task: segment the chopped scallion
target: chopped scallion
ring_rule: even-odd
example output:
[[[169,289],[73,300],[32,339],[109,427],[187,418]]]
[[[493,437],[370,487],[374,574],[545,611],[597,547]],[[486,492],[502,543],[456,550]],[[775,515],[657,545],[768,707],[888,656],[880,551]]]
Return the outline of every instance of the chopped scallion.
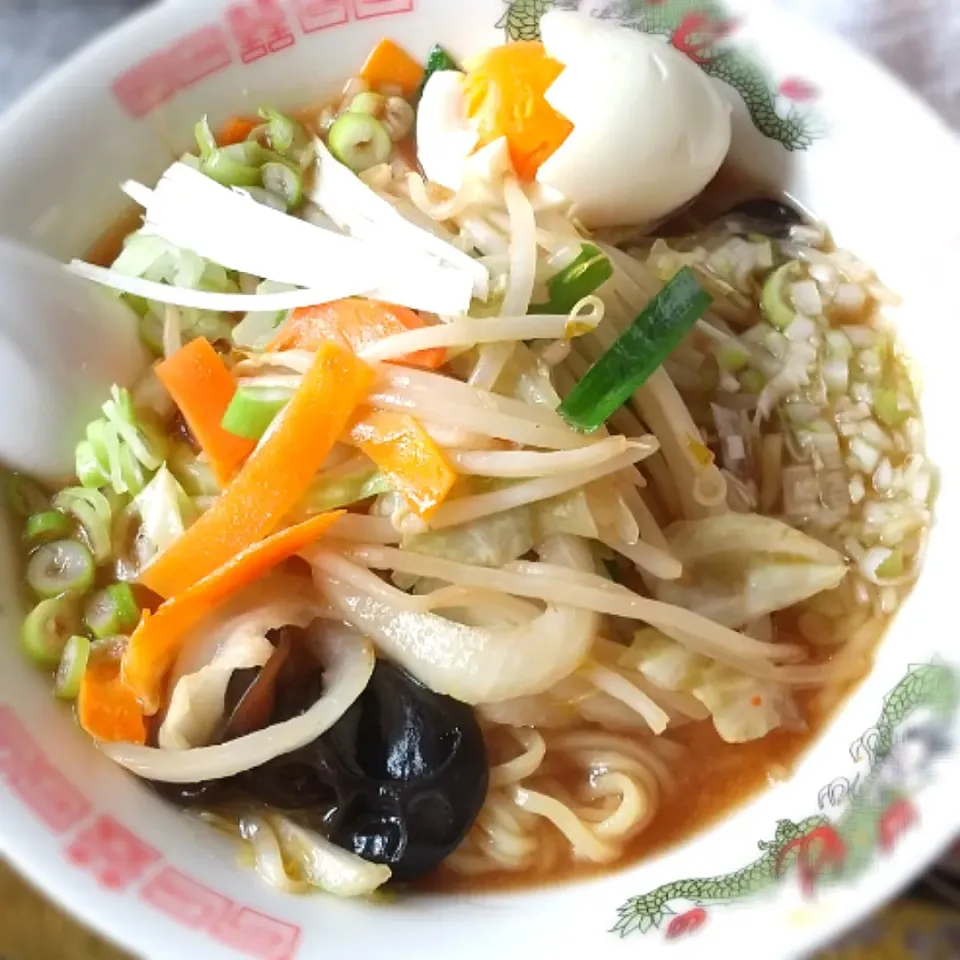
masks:
[[[877,389],[874,395],[873,404],[878,419],[887,426],[891,428],[896,428],[902,425],[911,415],[909,410],[905,410],[900,407],[898,391],[891,389]]]
[[[782,330],[788,327],[795,317],[795,312],[792,306],[787,302],[787,285],[798,276],[798,265],[796,261],[790,261],[771,273],[764,283],[761,298],[761,305],[765,316],[769,323],[778,329]]]
[[[87,547],[76,540],[64,539],[45,544],[32,553],[27,565],[27,581],[32,590],[41,598],[52,598],[64,593],[83,594],[93,583],[95,571],[94,559]]]
[[[435,73],[443,71],[460,71],[460,67],[441,45],[437,44],[429,52],[423,79],[413,98],[414,105],[419,103],[427,83]]]
[[[48,510],[33,515],[27,520],[24,530],[24,537],[28,543],[35,545],[42,544],[65,537],[69,537],[72,532],[72,525],[70,519],[62,513],[56,510]]]
[[[140,615],[140,610],[129,584],[119,583],[97,592],[88,600],[84,610],[84,621],[92,634],[99,639],[129,632],[137,625]]]
[[[636,391],[675,349],[710,305],[712,299],[701,286],[689,268],[683,268],[674,276],[621,336],[580,381],[558,409],[571,425],[580,430],[595,430]]]
[[[336,159],[356,173],[360,173],[372,167],[388,161],[393,147],[390,135],[386,127],[377,119],[366,114],[348,112],[339,117],[330,130],[328,140],[329,149]]]
[[[262,186],[270,193],[282,197],[288,210],[294,210],[300,203],[303,196],[303,178],[300,172],[283,163],[273,162],[267,162],[261,169]]]
[[[31,659],[43,668],[53,669],[59,664],[63,651],[71,635],[75,634],[80,626],[75,599],[69,596],[61,596],[54,598],[43,600],[32,609],[24,621],[21,633],[22,645]]]
[[[286,406],[290,398],[289,392],[247,387],[241,387],[235,394],[222,419],[222,425],[225,430],[238,436],[258,441],[269,427],[279,412]]]
[[[75,634],[68,641],[63,651],[56,674],[54,689],[55,696],[62,700],[74,700],[79,694],[81,685],[90,656],[91,644],[89,639]]]
[[[885,579],[892,579],[901,577],[905,574],[905,569],[902,551],[899,547],[892,549],[889,555],[882,563],[878,565],[875,572],[878,577]]]
[[[613,276],[613,267],[606,255],[598,248],[591,244],[584,244],[576,260],[548,281],[547,285],[550,296],[548,303],[531,305],[530,314],[555,314],[560,315],[570,313],[581,300],[592,294]]]

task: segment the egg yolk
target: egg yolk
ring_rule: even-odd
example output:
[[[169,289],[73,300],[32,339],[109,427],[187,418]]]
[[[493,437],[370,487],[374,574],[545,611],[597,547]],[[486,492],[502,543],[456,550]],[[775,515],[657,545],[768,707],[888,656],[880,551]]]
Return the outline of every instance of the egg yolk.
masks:
[[[573,125],[546,102],[545,93],[564,69],[564,65],[548,56],[541,42],[531,41],[510,44],[492,49],[472,61],[464,83],[468,117],[478,121],[479,149],[502,137],[507,139],[512,162],[519,177],[524,180],[534,180],[540,167],[556,152],[573,130]]]

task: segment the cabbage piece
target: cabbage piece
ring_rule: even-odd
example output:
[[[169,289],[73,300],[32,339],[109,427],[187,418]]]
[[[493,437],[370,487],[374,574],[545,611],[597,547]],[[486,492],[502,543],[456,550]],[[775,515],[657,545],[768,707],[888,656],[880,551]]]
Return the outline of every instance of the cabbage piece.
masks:
[[[639,670],[648,681],[663,689],[691,694],[710,711],[716,730],[723,740],[731,744],[760,739],[772,730],[782,726],[796,726],[801,720],[801,715],[787,688],[774,683],[759,680],[688,650],[656,629],[648,627],[637,631],[632,645],[620,658],[620,664]]]
[[[196,507],[164,464],[146,487],[133,500],[143,523],[137,541],[141,562],[145,563],[155,555],[164,551],[183,534],[197,516]]]
[[[729,512],[723,515],[676,523],[666,531],[671,553],[682,563],[684,572],[681,580],[657,582],[657,599],[686,608],[728,626],[738,626],[778,610],[792,606],[818,593],[835,588],[847,574],[847,565],[839,553],[817,540],[775,519],[758,515]]]
[[[501,567],[526,555],[540,542],[551,536],[565,534],[586,538],[596,538],[598,534],[596,525],[590,512],[586,491],[581,489],[548,500],[515,508],[455,527],[410,537],[404,540],[404,549],[469,564],[492,567]]]
[[[226,269],[203,258],[194,252],[177,246],[152,233],[141,230],[127,237],[123,250],[110,268],[117,273],[158,283],[165,283],[175,287],[221,293],[238,293],[239,288]],[[201,336],[211,340],[227,339],[234,325],[227,315],[220,312],[181,308],[179,312],[181,335],[184,343]],[[162,328],[166,305],[155,301],[141,301],[133,304],[142,317],[141,332],[146,344],[157,353],[162,353]]]
[[[387,478],[372,465],[346,473],[339,472],[335,469],[319,476],[310,487],[295,512],[296,517],[308,517],[332,510],[349,506],[367,499],[389,493],[392,488]]]

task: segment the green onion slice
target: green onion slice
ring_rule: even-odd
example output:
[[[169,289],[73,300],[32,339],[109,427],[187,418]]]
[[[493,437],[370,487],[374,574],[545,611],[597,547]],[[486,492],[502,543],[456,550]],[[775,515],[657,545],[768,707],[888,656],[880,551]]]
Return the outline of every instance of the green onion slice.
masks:
[[[797,278],[799,265],[796,261],[790,261],[772,272],[764,283],[761,296],[761,305],[768,322],[778,329],[782,330],[789,326],[796,314],[786,297],[786,286]]]
[[[48,542],[70,536],[72,532],[72,524],[69,518],[57,510],[48,510],[33,515],[27,520],[24,530],[24,538],[32,545],[44,544]]]
[[[74,700],[78,696],[85,671],[89,660],[91,649],[91,643],[89,639],[75,634],[68,641],[64,648],[56,674],[54,689],[55,696],[62,700]]]
[[[236,392],[222,419],[222,425],[225,430],[238,436],[254,440],[260,439],[278,414],[286,405],[291,397],[289,391],[263,389],[252,387],[241,387]]]
[[[125,583],[117,583],[92,595],[85,606],[84,621],[92,634],[99,639],[129,633],[138,623],[140,616],[140,608],[129,585]]]
[[[93,582],[95,573],[94,559],[89,549],[77,540],[65,539],[45,544],[34,551],[27,564],[27,583],[39,597],[50,598],[66,593],[81,594],[87,591]]]
[[[419,103],[427,83],[435,73],[443,71],[461,71],[460,66],[442,46],[437,44],[429,52],[423,79],[413,98],[414,105]]]
[[[329,149],[336,159],[356,173],[360,173],[370,168],[388,162],[393,146],[389,132],[379,120],[366,114],[348,112],[339,117],[330,130],[328,140]]]
[[[23,647],[32,660],[43,668],[52,669],[59,664],[63,651],[71,635],[75,634],[79,627],[76,600],[69,596],[62,596],[41,601],[33,608],[24,620],[21,633],[21,639]]]
[[[550,296],[548,303],[532,305],[529,312],[533,314],[569,314],[579,302],[596,291],[613,276],[614,270],[607,256],[598,248],[591,244],[584,244],[576,260],[548,281],[547,285]]]
[[[270,193],[283,198],[287,210],[293,210],[299,205],[303,197],[303,178],[301,173],[286,164],[275,162],[268,162],[263,165],[261,171],[262,187]]]
[[[712,299],[701,286],[690,269],[685,267],[673,277],[630,326],[580,381],[559,408],[559,412],[576,429],[589,431],[600,427],[661,365],[708,309]]]

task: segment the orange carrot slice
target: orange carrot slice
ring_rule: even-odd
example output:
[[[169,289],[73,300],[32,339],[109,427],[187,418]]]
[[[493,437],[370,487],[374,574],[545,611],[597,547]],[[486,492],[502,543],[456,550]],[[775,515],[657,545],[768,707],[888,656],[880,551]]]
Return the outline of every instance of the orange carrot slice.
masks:
[[[147,728],[142,707],[134,692],[122,681],[120,660],[111,656],[92,657],[83,676],[77,701],[77,717],[82,728],[93,738],[102,742],[125,742],[144,745],[147,738]]]
[[[402,91],[404,96],[410,97],[418,88],[424,76],[424,67],[390,39],[382,39],[371,53],[360,72],[360,77],[367,81],[374,90],[384,86],[398,86]]]
[[[355,421],[350,432],[350,440],[368,456],[388,479],[392,487],[404,497],[420,517],[427,519],[444,500],[457,479],[457,475],[447,462],[439,449],[420,424],[410,415],[384,411],[365,411],[361,418]]]
[[[266,349],[273,352],[295,349],[313,350],[326,341],[344,342],[357,352],[369,344],[408,330],[419,329],[427,325],[420,316],[407,308],[359,298],[349,298],[317,306],[294,310],[275,338]],[[435,370],[446,362],[446,351],[440,347],[411,353],[395,362]]]
[[[374,381],[374,371],[345,347],[334,342],[322,344],[295,394],[268,435],[211,507],[143,571],[140,582],[164,598],[174,596],[229,562],[236,555],[271,533],[299,502]]]
[[[236,383],[219,355],[205,338],[197,338],[156,366],[156,374],[173,398],[197,441],[208,458],[220,485],[227,485],[239,466],[255,448],[255,442],[235,435],[222,428],[221,421],[236,391]]]
[[[122,667],[123,682],[133,691],[147,714],[153,715],[158,708],[164,679],[176,660],[187,632],[218,605],[262,577],[275,566],[319,539],[344,511],[320,514],[298,525],[279,532],[239,553],[221,567],[162,604],[153,615],[145,611],[124,652]]]
[[[245,141],[253,130],[262,124],[262,120],[254,117],[236,116],[226,121],[217,134],[215,138],[218,146],[228,146]]]

